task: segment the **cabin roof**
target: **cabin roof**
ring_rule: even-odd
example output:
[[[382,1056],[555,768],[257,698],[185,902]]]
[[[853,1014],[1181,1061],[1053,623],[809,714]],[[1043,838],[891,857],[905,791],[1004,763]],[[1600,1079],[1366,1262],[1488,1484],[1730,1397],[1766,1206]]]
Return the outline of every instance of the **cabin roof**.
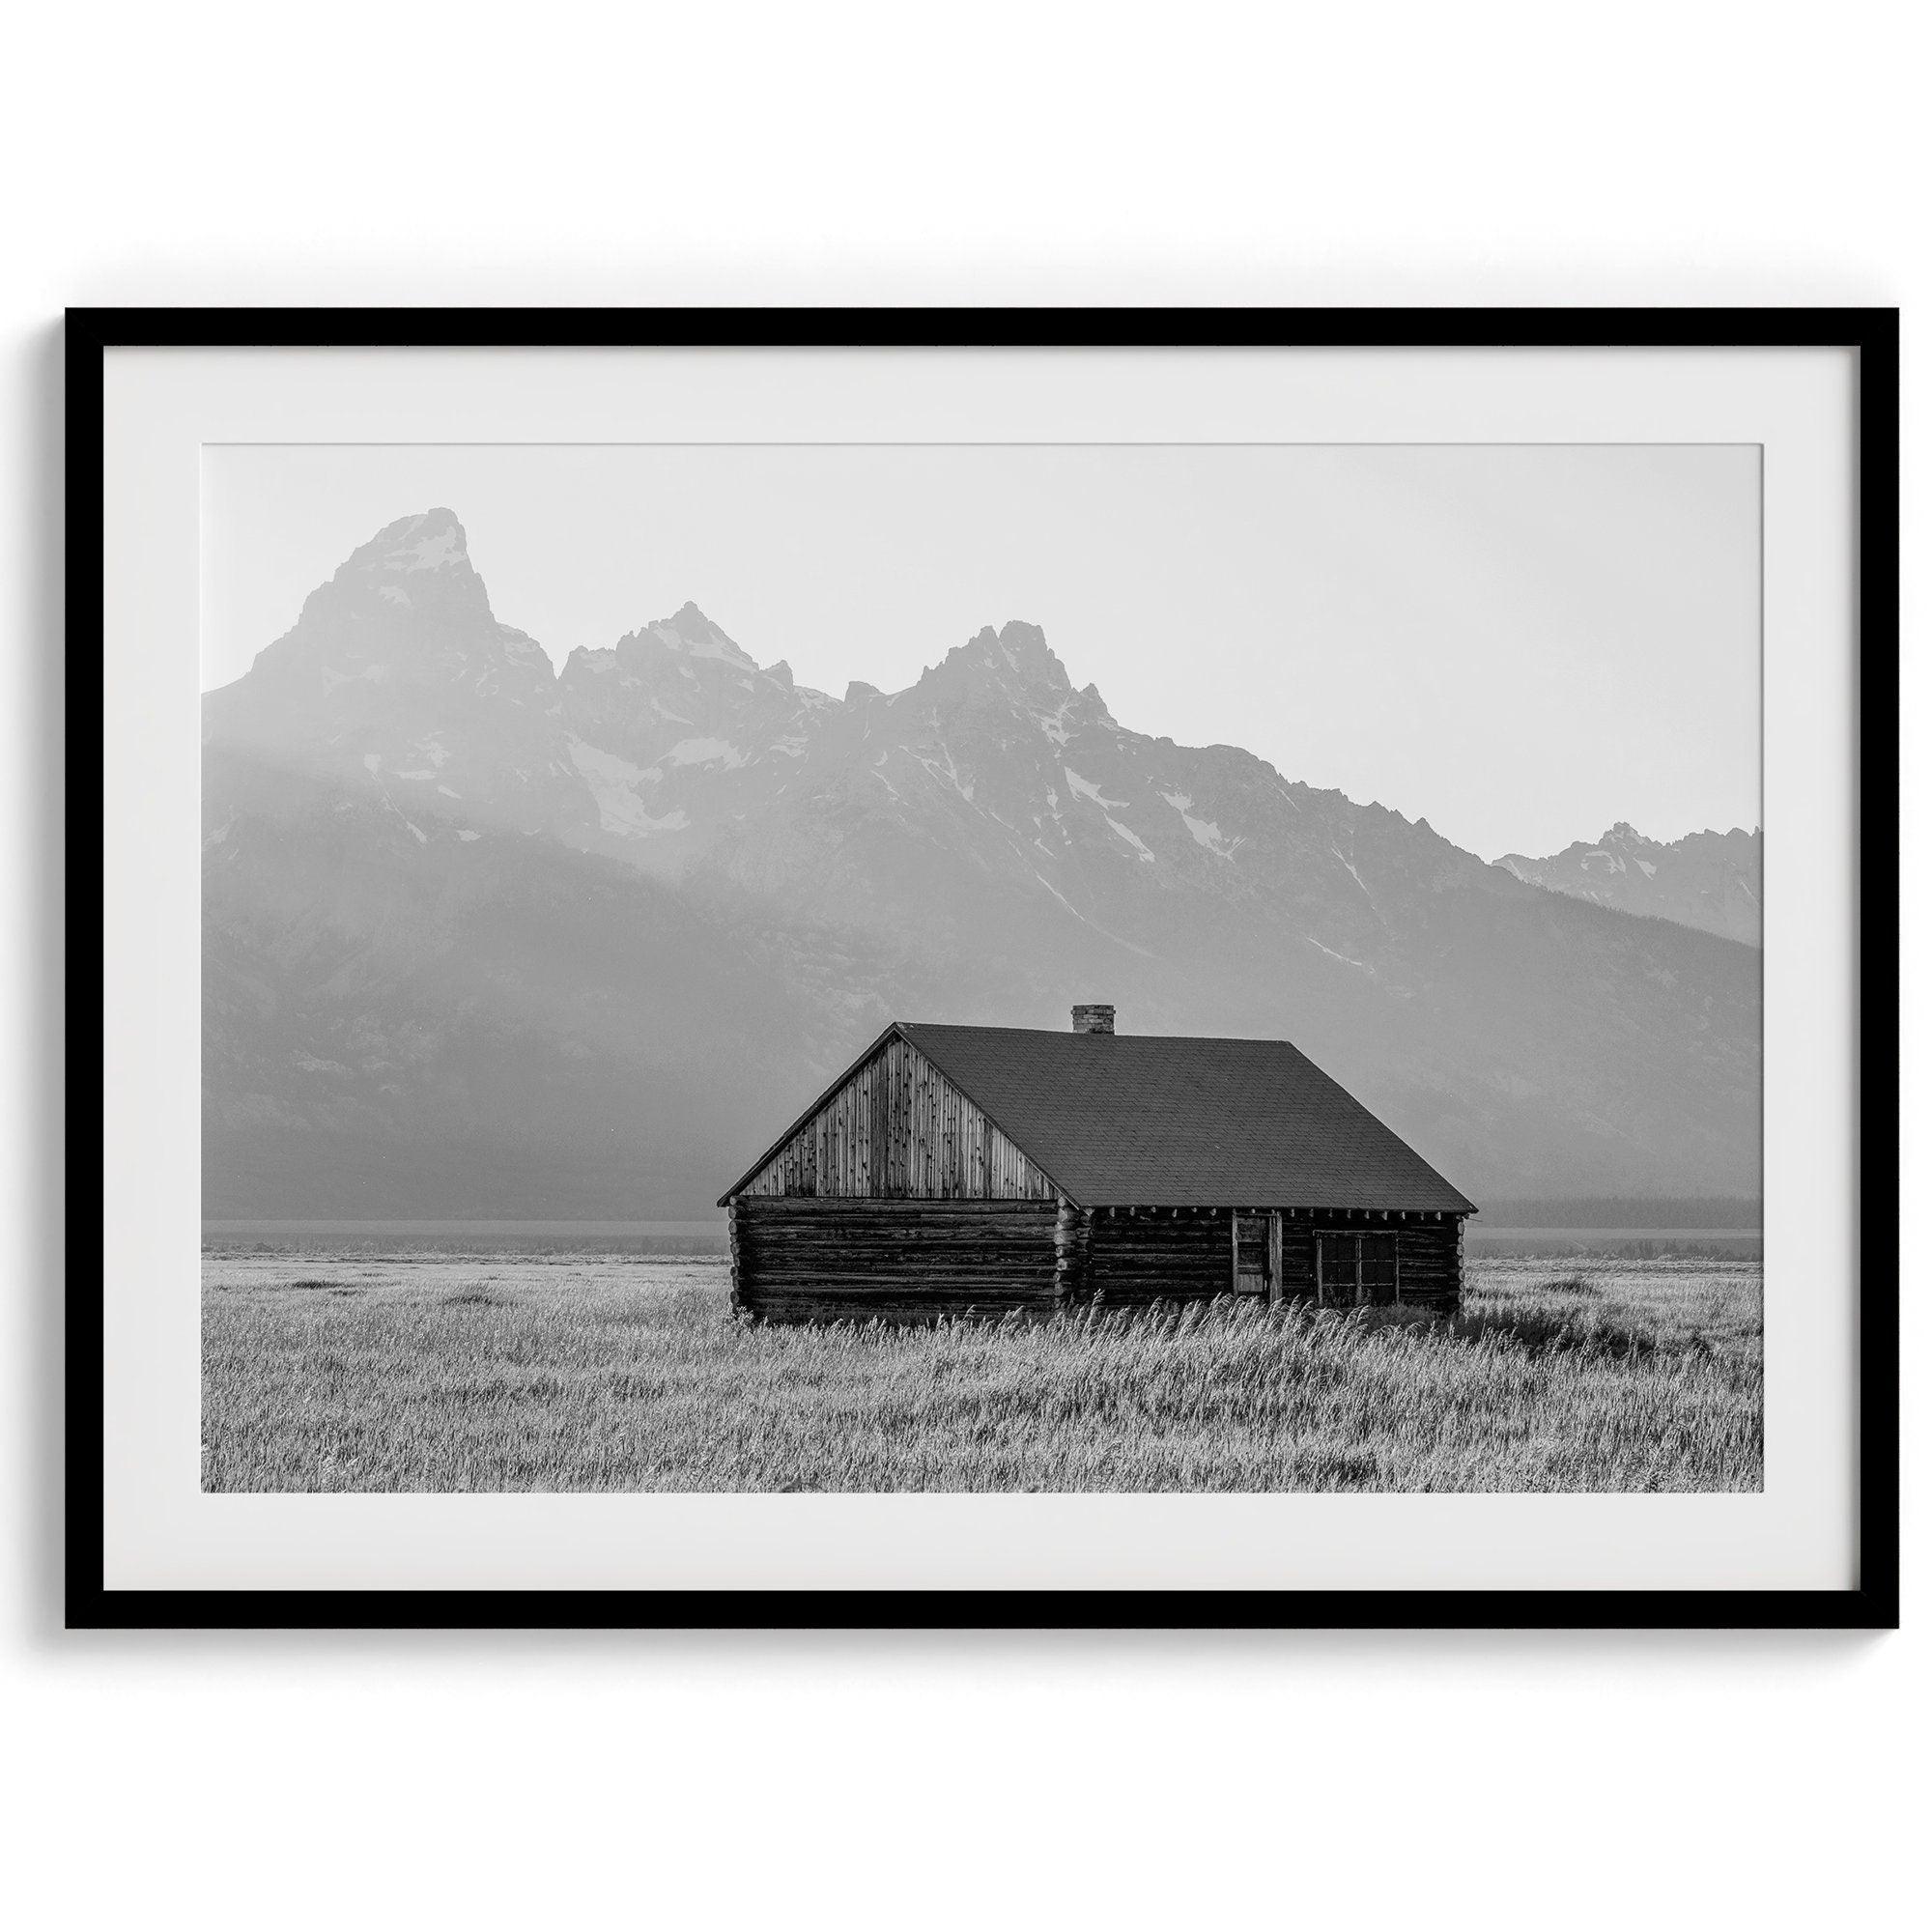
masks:
[[[1076,1203],[1085,1207],[1290,1207],[1473,1212],[1475,1206],[1346,1090],[1288,1041],[1107,1034],[900,1022],[894,1028],[916,1046]]]

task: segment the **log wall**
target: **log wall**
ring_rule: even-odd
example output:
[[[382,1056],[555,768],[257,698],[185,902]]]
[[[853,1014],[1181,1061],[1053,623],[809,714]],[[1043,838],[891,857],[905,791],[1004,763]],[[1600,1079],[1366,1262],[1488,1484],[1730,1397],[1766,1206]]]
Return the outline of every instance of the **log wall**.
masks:
[[[1055,1200],[1055,1185],[908,1040],[895,1037],[838,1089],[740,1190],[745,1197],[806,1199]]]
[[[1283,1215],[1281,1293],[1284,1298],[1313,1297],[1316,1291],[1316,1268],[1314,1225],[1306,1214]]]
[[[1234,1276],[1231,1218],[1227,1209],[1097,1211],[1092,1219],[1087,1288],[1108,1307],[1143,1306],[1156,1301],[1205,1298],[1232,1293]]]
[[[1128,1308],[1229,1294],[1235,1288],[1235,1252],[1231,1209],[1087,1210],[1061,1201],[960,1201],[740,1196],[729,1209],[733,1306],[772,1321],[927,1321],[972,1313],[994,1319],[1012,1311],[1047,1314],[1095,1297],[1103,1306]],[[1279,1277],[1284,1299],[1316,1298],[1315,1233],[1319,1226],[1396,1235],[1401,1304],[1447,1313],[1461,1305],[1463,1227],[1459,1219],[1349,1223],[1301,1211],[1279,1217]]]
[[[1396,1240],[1398,1303],[1451,1314],[1460,1306],[1462,1291],[1463,1218],[1451,1215],[1441,1219],[1356,1218],[1347,1221],[1321,1215],[1300,1220],[1296,1262],[1284,1269],[1285,1293],[1313,1297],[1317,1293],[1314,1237],[1316,1228],[1350,1233],[1394,1234]]]
[[[1236,1253],[1232,1210],[1102,1209],[1090,1215],[1087,1264],[1076,1286],[1110,1305],[1134,1306],[1159,1301],[1205,1298],[1236,1292]],[[1270,1268],[1277,1268],[1284,1298],[1315,1298],[1317,1291],[1315,1233],[1318,1226],[1396,1235],[1401,1304],[1452,1313],[1460,1304],[1462,1280],[1462,1224],[1460,1218],[1399,1220],[1338,1219],[1285,1209],[1268,1232]],[[1272,1248],[1275,1227],[1279,1230],[1279,1251]],[[1251,1247],[1243,1253],[1253,1266]]]
[[[1449,1314],[1461,1306],[1463,1277],[1463,1217],[1457,1216],[1440,1221],[1406,1222],[1397,1227],[1400,1299],[1404,1305],[1426,1307]]]
[[[1047,1315],[1072,1293],[1069,1261],[1078,1240],[1054,1201],[914,1202],[742,1196],[729,1208],[734,1306],[761,1320],[918,1321],[969,1313],[993,1318],[1016,1311]]]

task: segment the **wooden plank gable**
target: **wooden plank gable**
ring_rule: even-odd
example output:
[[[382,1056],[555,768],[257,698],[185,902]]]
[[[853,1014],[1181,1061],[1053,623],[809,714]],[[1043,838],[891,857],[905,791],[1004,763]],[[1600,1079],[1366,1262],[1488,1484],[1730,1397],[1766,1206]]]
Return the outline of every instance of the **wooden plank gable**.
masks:
[[[1053,1200],[1058,1190],[1042,1172],[911,1042],[895,1033],[821,1102],[810,1118],[737,1191],[752,1197],[954,1200]]]

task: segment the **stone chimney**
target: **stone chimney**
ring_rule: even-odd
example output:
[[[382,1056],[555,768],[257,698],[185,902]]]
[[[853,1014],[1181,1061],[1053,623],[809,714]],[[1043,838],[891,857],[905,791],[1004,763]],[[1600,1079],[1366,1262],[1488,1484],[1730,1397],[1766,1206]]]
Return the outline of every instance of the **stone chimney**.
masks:
[[[1107,1004],[1084,1004],[1074,1006],[1071,1010],[1072,1030],[1078,1034],[1113,1035],[1115,1031],[1115,1007]]]

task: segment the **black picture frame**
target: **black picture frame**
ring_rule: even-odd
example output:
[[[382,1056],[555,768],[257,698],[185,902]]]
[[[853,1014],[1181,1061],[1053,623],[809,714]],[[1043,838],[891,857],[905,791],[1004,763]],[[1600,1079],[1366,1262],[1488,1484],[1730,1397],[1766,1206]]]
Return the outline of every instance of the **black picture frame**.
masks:
[[[1029,309],[137,308],[71,308],[66,330],[66,504],[69,714],[98,718],[103,699],[103,378],[107,352],[125,348],[836,348],[1848,349],[1857,352],[1858,852],[1857,1173],[1858,1585],[1847,1590],[805,1591],[299,1590],[108,1589],[103,1575],[103,1278],[99,1236],[112,1206],[103,1191],[102,910],[99,896],[71,895],[68,925],[66,1617],[69,1628],[518,1629],[1891,1629],[1898,1624],[1899,1516],[1899,314],[1892,308]],[[107,828],[93,758],[71,757],[65,805],[71,852],[99,852]]]

